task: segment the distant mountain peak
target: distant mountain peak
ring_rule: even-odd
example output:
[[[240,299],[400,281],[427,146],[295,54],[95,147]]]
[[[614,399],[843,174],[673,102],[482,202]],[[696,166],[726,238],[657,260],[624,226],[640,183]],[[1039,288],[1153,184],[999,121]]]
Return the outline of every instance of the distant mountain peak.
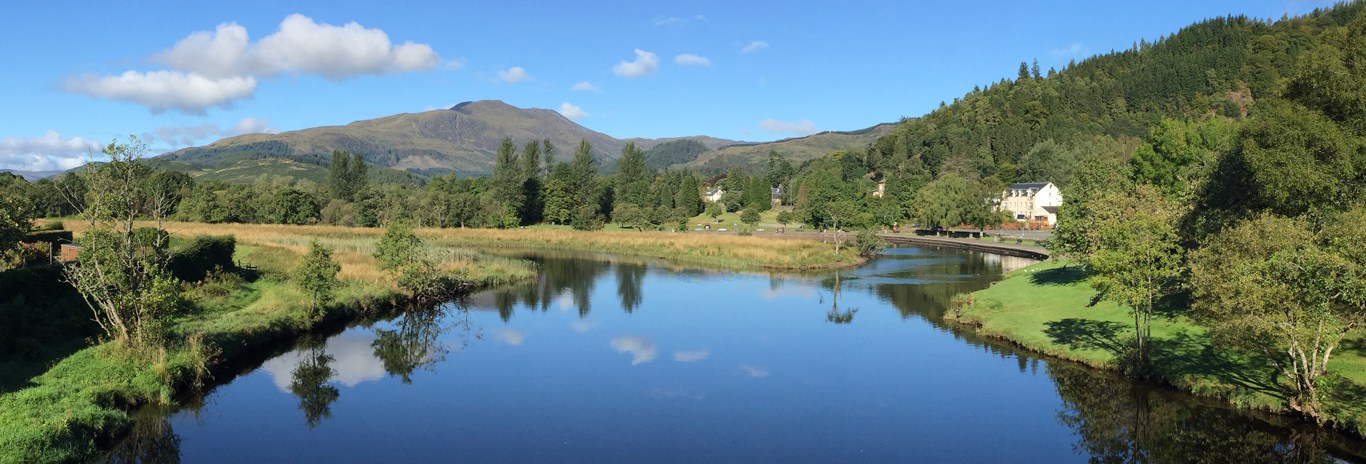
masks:
[[[274,134],[253,134],[223,139],[203,147],[188,148],[163,155],[161,160],[177,163],[189,171],[203,175],[237,166],[246,165],[257,171],[303,165],[326,167],[332,151],[339,150],[362,154],[368,163],[424,176],[454,173],[461,175],[481,175],[491,172],[495,155],[503,139],[510,138],[519,148],[527,142],[549,140],[556,148],[557,160],[568,160],[581,139],[592,145],[594,158],[604,167],[611,167],[627,142],[633,142],[643,150],[672,141],[693,140],[714,151],[740,142],[703,136],[656,139],[620,139],[586,128],[550,109],[520,108],[499,100],[477,100],[458,103],[448,110],[401,114],[354,122],[341,126],[326,126]],[[676,146],[671,156],[662,157],[673,164],[694,161],[699,155],[697,148],[678,150]],[[756,158],[748,154],[738,157],[724,156],[720,159],[707,155],[711,166],[731,160],[752,164]],[[804,159],[822,154],[808,149],[794,154],[794,159]],[[263,163],[270,159],[286,160],[297,164]]]

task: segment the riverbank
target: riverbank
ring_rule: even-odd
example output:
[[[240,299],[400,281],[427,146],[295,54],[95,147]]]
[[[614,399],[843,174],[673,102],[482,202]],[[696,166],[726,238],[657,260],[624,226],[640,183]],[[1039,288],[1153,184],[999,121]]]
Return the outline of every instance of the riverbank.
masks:
[[[1099,368],[1112,369],[1132,338],[1132,317],[1128,311],[1109,301],[1099,301],[1080,268],[1054,261],[1033,265],[1013,272],[991,287],[971,294],[972,302],[947,312],[946,320],[976,327],[979,334],[1005,340],[1047,355]],[[1182,316],[1180,308],[1169,308],[1154,318],[1152,328],[1152,360],[1158,375],[1174,386],[1200,396],[1222,399],[1240,407],[1279,413],[1288,412],[1279,380],[1265,359],[1222,347],[1212,340],[1205,329]],[[1324,404],[1333,426],[1360,437],[1366,429],[1366,343],[1359,339],[1345,341],[1330,363],[1330,370],[1343,379]]]
[[[63,462],[93,460],[131,425],[128,412],[145,405],[174,405],[178,396],[212,383],[212,377],[230,373],[224,370],[270,345],[296,338],[319,327],[334,326],[407,304],[408,300],[385,275],[379,272],[370,253],[377,237],[331,236],[293,231],[272,236],[264,231],[240,236],[234,258],[243,270],[226,272],[189,289],[195,309],[171,322],[170,332],[177,341],[164,348],[133,351],[120,345],[105,343],[81,349],[55,363],[49,370],[28,380],[23,388],[0,395],[0,462]],[[308,317],[310,299],[288,281],[310,236],[334,248],[334,256],[342,265],[342,286],[318,319]],[[529,262],[437,247],[441,269],[474,289],[532,278],[537,270]],[[182,224],[168,230],[177,236],[234,233],[227,227]],[[299,238],[299,245],[286,243]]]
[[[423,229],[418,232],[436,244],[461,247],[522,248],[589,251],[656,258],[723,269],[743,271],[772,270],[808,270],[853,267],[867,261],[847,246],[837,255],[833,247],[813,240],[774,240],[769,236],[742,236],[695,232],[588,231],[539,229]],[[854,234],[846,234],[851,241]]]

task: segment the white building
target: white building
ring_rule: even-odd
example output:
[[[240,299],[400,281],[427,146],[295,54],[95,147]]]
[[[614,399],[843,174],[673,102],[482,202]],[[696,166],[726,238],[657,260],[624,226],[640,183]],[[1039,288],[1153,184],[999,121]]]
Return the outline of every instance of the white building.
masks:
[[[1000,206],[1000,210],[1009,211],[1015,220],[1023,222],[1046,222],[1050,227],[1057,223],[1057,211],[1063,200],[1059,189],[1049,181],[1043,183],[1019,183],[1011,185],[1002,195]]]
[[[725,193],[724,189],[720,187],[713,187],[706,190],[705,200],[708,202],[718,202]]]

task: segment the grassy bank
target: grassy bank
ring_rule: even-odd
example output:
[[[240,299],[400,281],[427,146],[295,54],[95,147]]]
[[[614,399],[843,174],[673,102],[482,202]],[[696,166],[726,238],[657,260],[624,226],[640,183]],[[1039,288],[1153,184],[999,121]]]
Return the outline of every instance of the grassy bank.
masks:
[[[765,269],[798,270],[854,266],[863,262],[855,252],[846,248],[837,256],[832,246],[809,240],[775,240],[770,238],[697,233],[617,231],[591,231],[528,229],[501,230],[487,229],[423,229],[418,232],[433,243],[457,247],[500,247],[578,250],[661,258],[680,262],[734,270],[761,270]]]
[[[55,363],[49,370],[26,380],[22,388],[0,395],[0,462],[60,462],[90,460],[130,427],[129,411],[142,405],[173,405],[178,394],[211,382],[216,366],[226,366],[249,358],[267,344],[291,339],[320,326],[340,323],[390,309],[407,301],[387,276],[379,272],[370,254],[379,232],[357,234],[305,228],[270,229],[178,224],[168,228],[174,235],[237,234],[239,245],[233,258],[247,269],[241,273],[223,274],[188,290],[195,307],[175,320],[170,331],[175,342],[163,349],[133,351],[120,345],[105,343],[81,349]],[[312,237],[334,247],[336,259],[342,264],[343,286],[318,321],[306,316],[310,300],[288,280],[296,261]],[[535,268],[523,261],[437,247],[442,269],[479,286],[516,281],[534,276]]]
[[[1108,301],[1099,301],[1080,268],[1050,261],[1017,270],[990,288],[973,293],[972,302],[958,311],[949,311],[945,318],[976,327],[981,334],[1006,340],[1048,355],[1102,368],[1111,368],[1132,339],[1133,321],[1129,311]],[[1205,329],[1182,316],[1180,306],[1165,310],[1152,321],[1152,359],[1158,374],[1175,386],[1201,396],[1221,398],[1242,407],[1281,412],[1286,410],[1281,381],[1265,359],[1223,347],[1213,342]],[[1359,339],[1345,341],[1330,363],[1330,371],[1342,376],[1342,380],[1324,405],[1336,424],[1358,434],[1366,430],[1366,343]]]

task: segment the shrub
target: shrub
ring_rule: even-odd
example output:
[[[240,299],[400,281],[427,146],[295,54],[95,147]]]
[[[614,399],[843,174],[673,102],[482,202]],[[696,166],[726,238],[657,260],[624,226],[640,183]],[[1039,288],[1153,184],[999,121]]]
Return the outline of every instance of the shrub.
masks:
[[[869,257],[877,254],[887,247],[887,241],[870,229],[865,229],[859,231],[856,238],[856,246],[860,256]]]
[[[753,225],[757,224],[760,220],[760,214],[758,210],[753,208],[748,208],[743,211],[741,215],[741,221],[746,224]]]
[[[234,236],[196,236],[185,246],[174,253],[167,265],[168,270],[178,279],[188,282],[200,282],[207,277],[210,271],[217,269],[225,269],[230,270],[235,268],[233,258],[236,240]]]

